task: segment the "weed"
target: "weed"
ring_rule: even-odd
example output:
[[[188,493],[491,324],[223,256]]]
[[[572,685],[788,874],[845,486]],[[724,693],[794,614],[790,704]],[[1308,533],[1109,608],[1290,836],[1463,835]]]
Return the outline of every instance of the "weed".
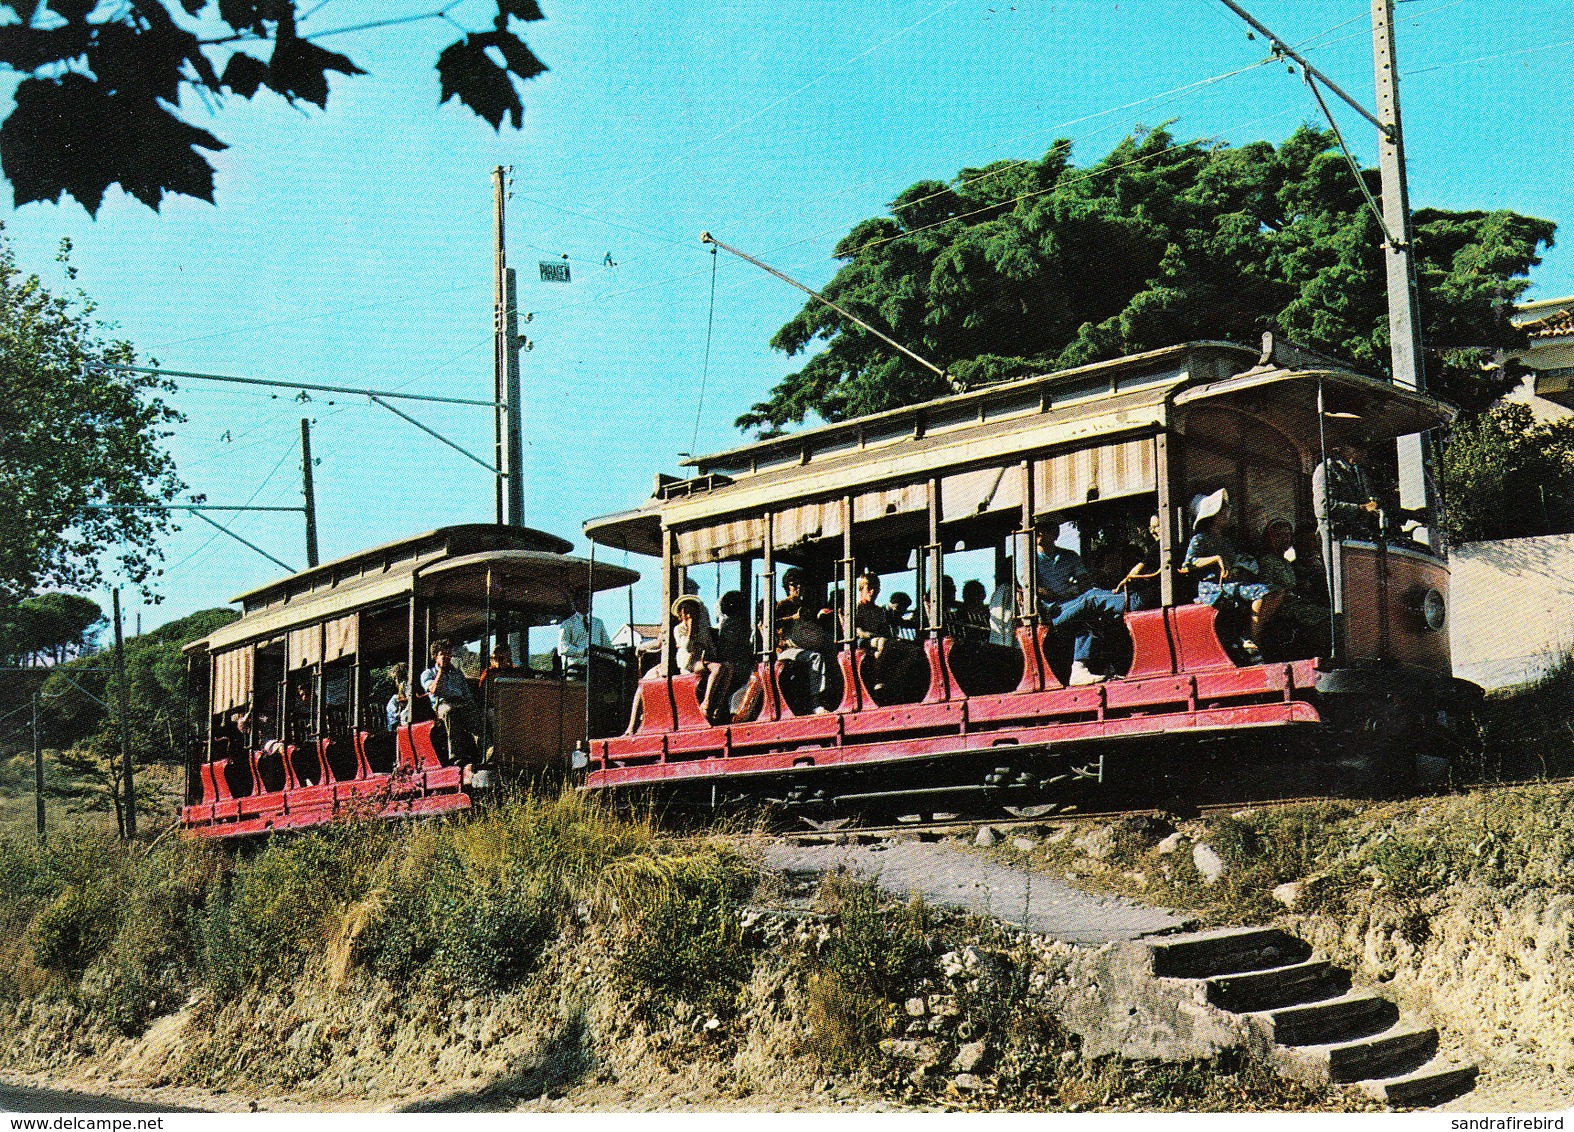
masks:
[[[892,1021],[893,1013],[891,1003],[849,987],[835,972],[821,972],[810,976],[806,984],[804,1018],[808,1030],[803,1049],[826,1066],[847,1070],[855,1069],[867,1061]]]
[[[822,955],[826,969],[853,991],[887,1000],[902,999],[933,967],[927,940],[930,916],[927,907],[918,899],[906,905],[892,905],[873,881],[852,879],[843,873],[827,875],[820,889],[820,904],[833,919],[833,930]]]

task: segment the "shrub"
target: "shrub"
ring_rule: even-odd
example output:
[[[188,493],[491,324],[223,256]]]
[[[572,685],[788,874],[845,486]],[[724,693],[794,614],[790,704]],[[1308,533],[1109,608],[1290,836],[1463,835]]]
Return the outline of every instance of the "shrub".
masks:
[[[823,1063],[834,1068],[851,1069],[861,1064],[870,1056],[889,1024],[892,1014],[890,1003],[851,988],[835,973],[825,972],[810,976],[806,988],[804,1015],[808,1030],[804,1049]]]
[[[834,928],[823,955],[826,968],[852,990],[890,1000],[905,998],[914,985],[928,973],[932,965],[927,943],[928,911],[919,900],[907,905],[890,905],[874,881],[852,880],[841,874],[832,874],[821,887],[821,903],[834,917]]]
[[[48,971],[79,979],[88,966],[114,938],[119,928],[120,908],[118,895],[104,884],[91,884],[67,886],[37,917],[32,927],[33,957],[38,966]]]

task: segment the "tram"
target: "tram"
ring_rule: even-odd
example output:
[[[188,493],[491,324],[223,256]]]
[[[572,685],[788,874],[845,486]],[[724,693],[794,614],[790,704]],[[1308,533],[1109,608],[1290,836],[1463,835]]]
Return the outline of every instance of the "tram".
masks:
[[[449,526],[317,566],[240,595],[241,618],[185,648],[189,702],[205,705],[190,751],[182,825],[191,836],[240,837],[312,826],[347,816],[404,817],[464,811],[495,776],[555,773],[588,732],[611,729],[626,700],[615,655],[592,655],[586,667],[532,669],[527,655],[529,628],[557,624],[574,613],[576,594],[629,586],[639,577],[627,569],[570,556],[571,543],[542,531],[496,525]],[[405,712],[386,710],[396,686],[389,673],[400,662],[419,675],[439,637],[451,641],[468,677],[479,735],[450,737],[418,687]],[[499,644],[510,646],[517,667],[480,669]],[[595,694],[587,677],[604,668],[610,673]]]
[[[1468,744],[1464,717],[1480,691],[1450,674],[1447,557],[1393,525],[1372,538],[1316,537],[1312,474],[1334,444],[1358,443],[1392,456],[1394,439],[1449,423],[1454,410],[1432,398],[1266,336],[1261,349],[1205,340],[968,391],[920,404],[770,438],[689,461],[687,477],[658,476],[653,497],[637,508],[588,521],[584,532],[596,544],[659,560],[664,610],[696,590],[736,591],[752,617],[754,656],[704,712],[703,684],[720,673],[680,670],[672,624],[663,633],[659,661],[635,686],[639,704],[628,732],[591,738],[586,788],[614,792],[654,790],[700,803],[762,798],[818,824],[884,805],[903,812],[955,811],[965,803],[1036,816],[1087,805],[1087,793],[1161,775],[1172,790],[1204,776],[1213,752],[1233,750],[1250,776],[1282,763],[1353,773],[1362,791],[1408,790]],[[1297,542],[1298,569],[1325,583],[1326,628],[1244,645],[1243,610],[1196,601],[1197,574],[1181,569],[1198,499],[1226,491],[1243,545],[1274,520],[1315,535]],[[1092,684],[1072,682],[1071,642],[1049,625],[1034,556],[1036,527],[1091,560],[1100,547],[1135,547],[1152,519],[1157,543],[1151,607],[1124,613],[1112,673]],[[905,663],[896,676],[858,635],[857,578],[867,573],[917,596]],[[789,570],[799,586],[798,618],[819,617],[825,686],[806,698],[784,653],[777,608]],[[991,596],[989,636],[956,628],[952,570],[970,570]]]

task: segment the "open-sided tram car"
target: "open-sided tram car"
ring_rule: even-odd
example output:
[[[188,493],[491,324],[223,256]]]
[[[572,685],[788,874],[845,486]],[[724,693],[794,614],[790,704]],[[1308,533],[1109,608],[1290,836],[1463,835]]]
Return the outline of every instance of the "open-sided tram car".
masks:
[[[429,643],[442,636],[487,658],[495,641],[511,641],[520,670],[485,681],[481,760],[489,775],[562,768],[565,753],[584,740],[588,726],[603,732],[621,709],[616,679],[601,682],[610,704],[587,696],[587,683],[561,671],[530,671],[524,653],[529,627],[557,623],[571,613],[574,591],[630,585],[639,575],[622,568],[569,556],[570,543],[542,531],[492,525],[446,527],[309,569],[240,596],[242,618],[186,648],[190,699],[207,705],[191,751],[183,825],[194,836],[234,837],[315,825],[346,815],[397,817],[465,810],[474,793],[426,699],[417,695],[409,722],[389,729],[384,704],[394,690],[384,673],[401,660],[417,675],[427,666]]]
[[[1409,787],[1421,756],[1448,757],[1458,746],[1457,717],[1474,687],[1452,679],[1446,613],[1448,562],[1420,541],[1327,539],[1321,565],[1332,596],[1330,630],[1319,643],[1247,663],[1226,612],[1193,601],[1196,581],[1177,570],[1191,527],[1188,500],[1227,487],[1243,546],[1273,517],[1313,524],[1312,473],[1331,444],[1356,441],[1392,455],[1394,438],[1446,424],[1453,410],[1432,398],[1268,339],[1261,351],[1221,342],[1192,343],[987,388],[758,442],[690,461],[690,478],[658,477],[654,495],[644,506],[585,524],[595,543],[660,558],[664,609],[695,583],[740,591],[765,624],[756,639],[758,712],[714,726],[699,709],[696,674],[648,675],[637,684],[642,716],[635,732],[592,740],[587,786],[604,791],[656,788],[700,801],[742,797],[771,798],[811,818],[891,802],[900,812],[959,809],[958,797],[1032,815],[1051,812],[1089,784],[1161,774],[1178,784],[1232,742],[1250,765],[1325,759],[1367,775],[1369,786]],[[1145,529],[1152,514],[1159,516],[1160,606],[1124,615],[1130,650],[1120,674],[1098,685],[1068,686],[1069,652],[1037,615],[1033,527],[1048,515],[1077,526],[1085,545],[1113,530]],[[772,610],[787,566],[806,574],[810,600],[837,610],[833,707],[795,709],[783,691]],[[907,687],[872,687],[866,655],[849,638],[857,573],[907,574],[916,602],[922,663]],[[1016,595],[1015,617],[990,644],[963,644],[946,636],[941,600],[948,557],[992,548],[996,591]]]

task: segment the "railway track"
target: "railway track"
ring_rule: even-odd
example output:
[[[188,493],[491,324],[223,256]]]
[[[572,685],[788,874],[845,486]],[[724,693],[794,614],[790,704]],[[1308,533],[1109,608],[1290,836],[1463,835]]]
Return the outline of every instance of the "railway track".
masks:
[[[817,828],[784,831],[775,835],[784,839],[807,844],[845,841],[849,839],[876,841],[898,836],[941,837],[969,834],[986,825],[998,832],[1039,829],[1046,825],[1089,825],[1119,821],[1127,818],[1152,815],[1163,807],[1138,806],[1125,809],[1106,809],[1072,812],[1063,811],[1036,817],[1000,817],[958,814],[947,818],[869,825],[859,824],[855,818],[823,823]],[[1354,800],[1315,795],[1211,802],[1190,807],[1197,817],[1204,818],[1226,815],[1244,810],[1278,809],[1301,805]],[[1464,793],[1491,794],[1534,786],[1574,785],[1574,775],[1483,784],[1469,787]]]

